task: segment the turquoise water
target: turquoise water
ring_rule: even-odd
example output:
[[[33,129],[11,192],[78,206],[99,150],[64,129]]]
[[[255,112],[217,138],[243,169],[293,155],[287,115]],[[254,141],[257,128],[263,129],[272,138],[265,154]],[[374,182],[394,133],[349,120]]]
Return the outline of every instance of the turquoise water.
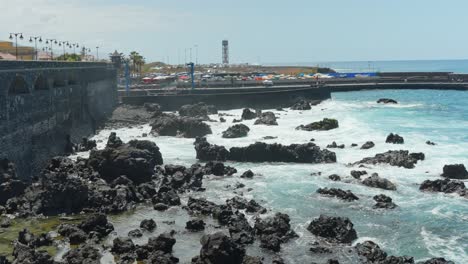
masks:
[[[328,67],[334,69],[339,72],[365,72],[369,71],[376,72],[397,72],[401,71],[406,72],[445,72],[468,73],[468,60],[396,60],[394,61],[356,61],[334,62],[312,62],[290,63],[276,63],[270,65],[289,66],[315,66]]]
[[[228,147],[248,145],[256,141],[277,142],[284,144],[305,143],[314,138],[319,146],[324,147],[334,141],[345,144],[346,149],[336,149],[338,163],[324,165],[273,163],[228,163],[238,169],[238,174],[226,178],[208,177],[203,181],[208,191],[190,195],[206,197],[214,202],[221,203],[235,195],[229,186],[240,181],[253,191],[240,190],[246,198],[254,198],[274,213],[279,211],[291,215],[293,228],[301,237],[283,246],[282,255],[291,263],[309,263],[313,261],[320,263],[331,257],[337,258],[342,263],[356,263],[355,259],[342,252],[335,255],[313,256],[308,252],[309,244],[316,239],[306,229],[309,222],[321,214],[349,217],[354,224],[359,238],[355,243],[369,239],[374,241],[390,254],[415,256],[415,260],[423,260],[432,257],[444,257],[461,264],[468,260],[468,200],[455,195],[419,192],[419,184],[427,179],[439,179],[444,165],[454,163],[468,164],[468,92],[452,91],[417,90],[394,91],[389,90],[334,93],[330,99],[308,111],[274,111],[279,118],[277,127],[254,126],[252,121],[244,121],[251,129],[248,137],[240,139],[221,139],[221,132],[231,125],[231,121],[241,115],[241,109],[227,111],[226,123],[209,123],[214,133],[207,138],[210,142]],[[417,164],[415,169],[405,169],[383,165],[369,166],[368,173],[376,172],[398,185],[395,192],[362,186],[349,175],[350,171],[357,168],[347,164],[392,149],[402,149],[426,153],[426,160]],[[187,215],[183,210],[175,209],[160,214],[149,207],[139,210],[137,214],[114,220],[118,235],[124,235],[144,218],[153,217],[161,227],[158,232],[164,231],[163,220],[178,219],[174,225],[166,228],[183,228]],[[159,145],[166,163],[189,165],[196,162],[192,139],[183,139],[168,137],[148,137]],[[181,232],[176,235],[177,241],[174,254],[181,259],[181,263],[189,263],[191,257],[197,254],[200,248],[198,240],[201,234],[189,234]],[[323,187],[335,187],[352,191],[361,199],[350,203],[318,196],[316,190]],[[335,130],[320,132],[296,131],[294,127],[319,120],[325,117],[336,118],[341,126]],[[381,193],[390,196],[399,207],[394,210],[374,210],[372,196]],[[149,125],[118,130],[118,134],[125,142],[151,130]],[[391,132],[398,133],[405,138],[405,145],[384,144],[385,138]],[[362,144],[369,140],[375,141],[376,145],[374,149],[364,150],[349,147],[351,143]],[[378,105],[375,100],[383,97],[399,100],[399,105]],[[240,174],[248,168],[258,174],[251,180],[238,178]],[[248,247],[250,255],[263,255],[268,260],[271,255],[254,247]],[[103,131],[95,137],[104,141],[98,145],[102,148],[110,131]],[[328,179],[329,174],[339,174],[342,178],[342,182],[334,182]],[[261,140],[265,136],[277,136],[274,140]],[[436,146],[425,145],[426,140],[436,142]],[[310,173],[321,171],[322,176],[311,176]],[[206,232],[215,232],[212,227]]]

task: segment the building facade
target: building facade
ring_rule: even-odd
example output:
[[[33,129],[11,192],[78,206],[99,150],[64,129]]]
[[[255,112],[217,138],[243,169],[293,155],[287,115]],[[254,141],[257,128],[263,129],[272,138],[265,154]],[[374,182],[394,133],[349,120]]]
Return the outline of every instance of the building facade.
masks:
[[[17,48],[18,52],[18,60],[33,60],[35,52],[33,47],[22,46],[18,46]],[[16,58],[16,48],[13,42],[7,41],[0,41],[0,53],[6,54],[10,54]],[[3,56],[1,57],[5,57],[7,56]]]

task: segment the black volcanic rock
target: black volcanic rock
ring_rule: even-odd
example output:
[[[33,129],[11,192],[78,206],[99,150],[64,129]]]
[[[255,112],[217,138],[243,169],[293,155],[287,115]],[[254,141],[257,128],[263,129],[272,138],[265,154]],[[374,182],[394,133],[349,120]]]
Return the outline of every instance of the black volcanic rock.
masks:
[[[463,164],[454,164],[450,165],[445,165],[443,168],[443,172],[442,176],[446,178],[453,179],[468,179],[468,172]]]
[[[369,149],[374,147],[375,146],[374,142],[370,141],[368,141],[362,145],[361,148],[362,149]]]
[[[225,131],[222,132],[222,137],[225,138],[236,138],[245,137],[247,136],[249,131],[250,131],[249,127],[243,124],[237,124],[230,127]]]
[[[416,264],[455,264],[455,262],[447,260],[444,258],[431,258],[431,259],[424,261],[419,262]]]
[[[145,140],[133,140],[126,144],[120,144],[114,147],[107,147],[102,150],[92,150],[88,162],[89,165],[99,172],[102,178],[109,182],[115,179],[121,175],[124,175],[134,182],[137,183],[142,183],[150,180],[155,166],[163,163],[162,156],[157,145],[153,142]]]
[[[379,188],[387,190],[396,190],[396,186],[391,181],[387,180],[389,179],[381,178],[376,172],[369,177],[363,180],[362,183],[362,184],[370,187]]]
[[[178,116],[171,114],[163,114],[158,116],[151,125],[152,129],[151,132],[156,135],[163,136],[181,136],[187,138],[192,138],[201,137],[212,133],[210,126],[206,124],[201,120],[196,118],[188,117]]]
[[[197,231],[201,231],[205,229],[205,224],[203,220],[199,219],[194,219],[186,222],[186,226],[185,228],[190,231],[196,232]]]
[[[362,243],[358,243],[355,247],[356,250],[358,255],[364,258],[370,263],[383,263],[383,262],[387,257],[387,253],[381,249],[380,248],[377,244],[372,241],[365,241]]]
[[[250,108],[245,108],[244,110],[243,108],[242,117],[241,115],[242,120],[248,120],[255,119],[257,116],[257,114],[249,109]]]
[[[277,252],[280,250],[280,244],[289,241],[289,240],[298,236],[291,228],[289,216],[287,214],[277,213],[273,216],[271,216],[264,219],[258,218],[257,219],[254,227],[256,235],[260,237],[260,247],[268,249]]]
[[[152,219],[145,219],[141,221],[140,226],[141,229],[152,232],[157,226],[156,222]]]
[[[69,251],[64,254],[63,258],[67,264],[84,264],[82,263],[91,264],[99,264],[102,257],[102,256],[98,249],[93,246],[94,245],[85,244],[77,248],[73,248]]]
[[[91,232],[95,232],[100,238],[104,237],[111,233],[114,229],[113,225],[110,222],[109,223],[105,214],[96,214],[89,217],[80,223],[78,226],[82,230],[87,233]]]
[[[244,178],[253,178],[254,174],[251,170],[248,170],[246,171],[239,177]]]
[[[275,114],[272,112],[263,112],[254,123],[254,125],[267,125],[269,126],[278,125]]]
[[[195,142],[194,142],[196,153],[196,158],[203,161],[209,161],[213,160],[222,161],[226,161],[227,158],[229,154],[228,150],[223,146],[213,145],[207,142],[206,138],[196,138]]]
[[[0,162],[0,205],[5,205],[8,199],[19,196],[23,194],[26,188],[26,184],[22,181],[17,178],[15,165],[7,159],[1,159]]]
[[[206,105],[205,103],[201,102],[196,104],[190,105],[183,105],[178,111],[180,116],[188,117],[199,118],[206,120],[209,120],[208,115],[211,114],[217,114],[218,112],[214,105]]]
[[[331,189],[325,188],[319,188],[317,191],[319,194],[327,196],[335,197],[342,200],[350,202],[352,201],[359,200],[359,198],[349,190],[345,191],[341,189],[335,188],[329,188]]]
[[[210,235],[204,235],[201,240],[202,247],[200,251],[200,255],[192,259],[192,264],[242,264],[245,254],[245,249],[241,246],[236,243],[230,238],[221,232],[218,232]]]
[[[353,227],[353,223],[349,219],[345,217],[335,217],[323,215],[320,215],[320,217],[313,220],[312,221],[307,228],[311,233],[317,236],[322,237],[331,242],[336,243],[350,243],[356,239],[357,239],[357,234]]]
[[[337,148],[342,149],[346,146],[343,144],[338,145],[335,141],[334,141],[333,140],[332,144],[327,145],[327,148]]]
[[[352,170],[350,173],[352,177],[356,179],[360,179],[360,177],[367,174],[367,171],[362,171]]]
[[[397,134],[390,133],[387,137],[386,139],[386,143],[399,144],[403,144],[404,142],[404,141],[403,137],[402,137]]]
[[[331,176],[330,174],[328,178],[333,181],[341,181],[341,177],[340,176],[336,174],[332,174]]]
[[[372,207],[375,209],[393,209],[397,207],[397,206],[394,202],[393,204],[392,198],[389,197],[383,194],[381,194],[373,197],[373,198],[376,202],[376,204]]]
[[[398,102],[396,100],[387,98],[382,98],[378,100],[377,103],[390,104],[397,104]]]
[[[324,118],[322,121],[314,122],[307,125],[301,125],[296,128],[296,130],[315,131],[313,130],[324,131],[334,129],[339,127],[338,121],[335,119]]]
[[[245,162],[285,162],[308,163],[331,163],[336,162],[336,154],[326,149],[322,150],[313,143],[299,144],[293,144],[288,146],[284,146],[276,143],[272,144],[268,144],[261,142],[257,142],[246,147],[232,147],[229,152],[229,160]]]
[[[456,180],[444,179],[433,180],[435,181],[428,180],[424,181],[420,186],[419,190],[423,191],[434,192],[455,193],[460,193],[458,194],[464,195],[466,191],[466,188],[464,182]]]
[[[403,167],[408,169],[412,169],[419,160],[424,160],[424,153],[410,153],[406,150],[392,151],[393,150],[383,153],[377,154],[373,157],[368,157],[361,160],[353,164],[374,164],[385,163],[394,166]]]
[[[311,107],[310,103],[306,100],[300,100],[295,103],[295,104],[291,106],[291,110],[310,110],[311,108]]]

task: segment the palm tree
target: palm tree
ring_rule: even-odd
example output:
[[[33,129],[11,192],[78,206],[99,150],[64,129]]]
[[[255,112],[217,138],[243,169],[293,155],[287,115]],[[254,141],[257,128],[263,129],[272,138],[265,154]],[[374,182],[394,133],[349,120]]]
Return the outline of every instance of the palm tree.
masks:
[[[139,59],[141,56],[138,52],[134,51],[132,51],[129,56],[129,57],[132,62],[133,67],[133,71],[135,74],[136,70],[136,66],[138,63]]]

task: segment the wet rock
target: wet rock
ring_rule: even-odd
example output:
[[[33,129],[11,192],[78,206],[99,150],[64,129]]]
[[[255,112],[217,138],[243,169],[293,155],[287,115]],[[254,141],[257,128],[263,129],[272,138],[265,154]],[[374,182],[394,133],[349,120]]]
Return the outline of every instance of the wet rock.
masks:
[[[357,147],[358,145],[359,144],[353,143],[352,142],[351,147]]]
[[[187,138],[191,138],[202,137],[208,134],[212,133],[210,126],[204,123],[202,120],[194,118],[186,117],[182,117],[171,114],[163,114],[156,119],[151,125],[152,128],[151,133],[160,136],[179,136]]]
[[[242,119],[233,119],[232,123],[238,123],[242,122]]]
[[[284,146],[276,143],[272,144],[268,144],[261,142],[257,142],[246,147],[233,147],[230,149],[228,159],[231,160],[245,162],[286,162],[309,163],[331,163],[336,162],[336,154],[326,149],[322,150],[313,143],[299,144],[293,144],[288,146]]]
[[[437,144],[431,141],[426,141],[426,144],[429,145],[433,146]]]
[[[249,178],[249,179],[253,178],[254,174],[251,170],[248,170],[246,171],[239,177],[244,178]]]
[[[404,142],[404,141],[403,137],[402,137],[397,134],[394,134],[392,133],[388,135],[386,139],[386,143],[399,144],[403,144]]]
[[[255,257],[249,256],[245,256],[243,260],[242,264],[263,264],[263,258],[261,257]]]
[[[442,176],[451,179],[468,179],[468,172],[463,164],[453,164],[451,165],[445,165],[443,168],[443,172]]]
[[[378,99],[377,102],[377,103],[390,104],[397,104],[398,102],[396,100],[387,98],[380,98],[382,99]]]
[[[250,131],[249,127],[243,124],[237,124],[235,125],[230,127],[225,131],[222,132],[222,137],[225,138],[236,138],[245,137],[247,136],[249,131]]]
[[[100,260],[102,256],[98,249],[94,248],[92,245],[84,244],[84,245],[77,248],[73,248],[69,251],[64,254],[63,258],[67,264],[101,264]]]
[[[137,184],[150,181],[155,166],[164,163],[158,146],[154,142],[143,140],[133,140],[128,143],[115,147],[107,147],[102,150],[95,150],[91,151],[88,164],[100,173],[101,177],[110,182],[119,176],[124,175]]]
[[[77,147],[77,151],[81,151],[80,152],[84,151],[88,151],[97,147],[97,144],[95,140],[91,140],[85,137],[83,137],[81,142]]]
[[[413,264],[414,262],[414,261],[413,257],[407,256],[389,256],[383,261],[379,263],[386,264]]]
[[[7,217],[3,218],[0,222],[0,227],[3,228],[7,228],[11,226],[11,220],[8,218]]]
[[[225,123],[226,121],[226,119],[222,117],[220,117],[219,120],[221,123]]]
[[[274,113],[269,111],[270,112],[266,112],[262,113],[254,123],[254,125],[266,125],[270,126],[275,125],[275,126],[279,124],[277,123],[276,119],[277,119]]]
[[[350,174],[351,174],[352,177],[359,180],[361,176],[366,175],[367,175],[367,171],[362,171],[352,170]]]
[[[333,181],[341,181],[341,177],[339,175],[333,174],[331,176],[330,174],[328,178]]]
[[[387,179],[379,177],[377,173],[374,173],[369,177],[363,180],[362,183],[363,184],[370,187],[379,188],[387,190],[396,190],[396,186],[392,182]]]
[[[383,194],[381,194],[373,197],[373,198],[377,203],[372,207],[375,209],[393,209],[397,207],[398,206],[394,203],[393,203],[391,198]]]
[[[324,118],[322,121],[314,122],[307,125],[301,125],[296,128],[296,130],[315,131],[313,130],[324,131],[334,129],[339,127],[338,121],[335,119]]]
[[[297,234],[291,229],[290,220],[289,216],[287,214],[277,213],[273,216],[271,216],[264,219],[258,218],[256,220],[254,227],[256,235],[260,237],[261,247],[272,250],[276,252],[280,251],[280,244],[288,241],[293,238],[297,237]]]
[[[187,117],[200,118],[205,120],[209,120],[208,115],[211,114],[217,114],[218,112],[214,105],[207,105],[201,102],[196,104],[190,105],[185,105],[181,107],[178,111],[179,115]]]
[[[204,235],[201,239],[202,248],[201,248],[199,256],[192,259],[192,263],[197,264],[209,264],[213,263],[234,264],[242,264],[245,254],[245,249],[239,245],[235,243],[232,239],[220,232],[218,232],[210,235]]]
[[[263,139],[265,140],[269,140],[276,139],[279,137],[271,136],[264,136]]]
[[[247,244],[252,244],[254,241],[254,231],[252,227],[250,225],[245,217],[245,215],[239,212],[237,212],[229,219],[228,228],[231,237],[236,243],[244,245]]]
[[[86,241],[87,237],[87,234],[82,230],[75,225],[67,224],[60,224],[57,231],[61,236],[69,238],[70,244],[75,245],[80,244]]]
[[[318,242],[317,242],[313,244],[315,245],[311,247],[310,246],[309,250],[311,253],[316,254],[328,254],[332,253],[332,249],[331,251],[329,248],[321,246],[320,247]]]
[[[116,254],[121,255],[119,254],[124,254],[133,252],[135,248],[135,246],[131,239],[127,237],[126,238],[120,237],[118,237],[113,240],[113,245],[111,251]]]
[[[165,211],[169,209],[169,205],[162,203],[155,203],[157,204],[153,204],[153,208],[158,211]]]
[[[255,119],[257,117],[256,113],[247,108],[245,108],[244,110],[243,108],[242,117],[241,115],[242,120],[248,120]]]
[[[205,224],[203,220],[199,219],[194,219],[186,222],[186,227],[185,227],[187,230],[195,232],[204,230],[205,228]]]
[[[203,198],[199,198],[199,199],[191,197],[190,196],[186,206],[185,205],[185,209],[189,211],[190,214],[194,214],[211,215],[216,207],[219,206],[214,203]]]
[[[165,253],[171,253],[173,249],[174,244],[176,243],[176,238],[175,240],[173,236],[175,232],[176,231],[172,231],[170,232],[166,232],[162,234],[161,234],[157,237],[153,237],[149,238],[147,246],[148,250],[153,251],[161,251]]]
[[[329,188],[331,189],[325,188],[319,188],[316,192],[322,195],[335,197],[342,200],[350,202],[353,201],[358,200],[360,199],[349,190],[345,191],[341,189],[335,188]]]
[[[267,212],[267,209],[262,206],[255,201],[253,199],[249,201],[246,206],[246,212],[251,213],[256,213],[263,214]]]
[[[143,234],[141,230],[139,229],[135,229],[130,231],[129,230],[128,236],[131,238],[138,238],[143,236]]]
[[[410,153],[405,150],[401,150],[397,151],[388,151],[384,153],[377,154],[373,157],[369,157],[365,158],[353,164],[374,164],[384,163],[388,164],[392,166],[404,167],[405,168],[410,169],[414,168],[416,163],[420,160],[424,160],[424,154],[420,153]],[[416,155],[410,155],[412,154],[418,154]]]
[[[444,258],[431,258],[431,259],[424,261],[419,262],[416,264],[455,264],[455,262],[447,260]]]
[[[239,196],[236,196],[230,199],[226,200],[226,204],[236,209],[238,209],[243,210],[241,209],[246,209],[248,201],[244,198]]]
[[[361,148],[362,149],[369,149],[374,147],[375,145],[372,141],[368,141],[362,145]]]
[[[337,148],[344,149],[345,145],[343,144],[338,145],[334,140],[332,143],[332,144],[327,145],[327,148]]]
[[[229,166],[225,166],[224,163],[216,161],[211,161],[207,163],[206,163],[204,167],[204,173],[207,175],[223,176],[226,175],[230,176],[238,172],[235,168]]]
[[[116,132],[111,132],[108,138],[107,145],[106,143],[106,148],[116,148],[122,146],[123,144],[122,140],[118,137],[117,136]]]
[[[26,188],[26,184],[21,181],[17,178],[16,172],[16,168],[13,162],[11,162],[7,159],[0,159],[0,205],[5,205],[8,199],[19,196],[23,194]]]
[[[290,107],[291,110],[310,110],[311,108],[311,106],[309,102],[305,100],[300,100],[295,103],[295,104]]]
[[[155,230],[157,226],[155,221],[152,219],[145,219],[141,221],[140,226],[141,229],[151,232]]]
[[[439,179],[434,181],[428,180],[424,181],[420,186],[419,190],[424,191],[435,192],[454,193],[458,193],[464,196],[466,188],[464,182],[456,180],[445,179],[441,180]]]
[[[380,248],[377,244],[371,241],[366,241],[362,243],[358,243],[355,247],[357,253],[360,257],[365,259],[368,263],[380,263],[386,259],[387,257],[387,253],[381,249]]]
[[[287,263],[279,256],[277,255],[273,257],[272,264],[283,264]]]
[[[39,250],[39,251],[34,249],[34,248],[16,241],[14,244],[13,254],[12,254],[15,259],[13,263],[14,264],[54,264],[53,257],[46,252],[47,251]]]
[[[161,113],[161,106],[159,104],[155,103],[144,103],[143,108],[144,106],[144,108],[147,112],[156,113]]]
[[[213,145],[207,142],[206,138],[196,138],[194,145],[195,145],[196,154],[196,158],[200,160],[207,161],[213,160],[222,161],[226,161],[229,154],[228,150],[223,146]]]
[[[82,230],[87,233],[94,232],[101,238],[105,237],[106,236],[111,233],[114,229],[113,224],[109,223],[105,214],[96,214],[91,216],[85,220],[81,222],[78,226]]]
[[[153,196],[152,201],[153,205],[155,206],[159,204],[163,204],[169,206],[176,206],[181,204],[179,195],[178,195],[176,191],[170,188],[166,187],[161,187],[155,196]]]
[[[348,218],[344,217],[337,217],[322,215],[320,217],[313,220],[312,221],[307,228],[311,233],[317,236],[322,237],[331,242],[336,243],[350,243],[356,239],[357,239],[357,234],[354,228],[352,222]]]

